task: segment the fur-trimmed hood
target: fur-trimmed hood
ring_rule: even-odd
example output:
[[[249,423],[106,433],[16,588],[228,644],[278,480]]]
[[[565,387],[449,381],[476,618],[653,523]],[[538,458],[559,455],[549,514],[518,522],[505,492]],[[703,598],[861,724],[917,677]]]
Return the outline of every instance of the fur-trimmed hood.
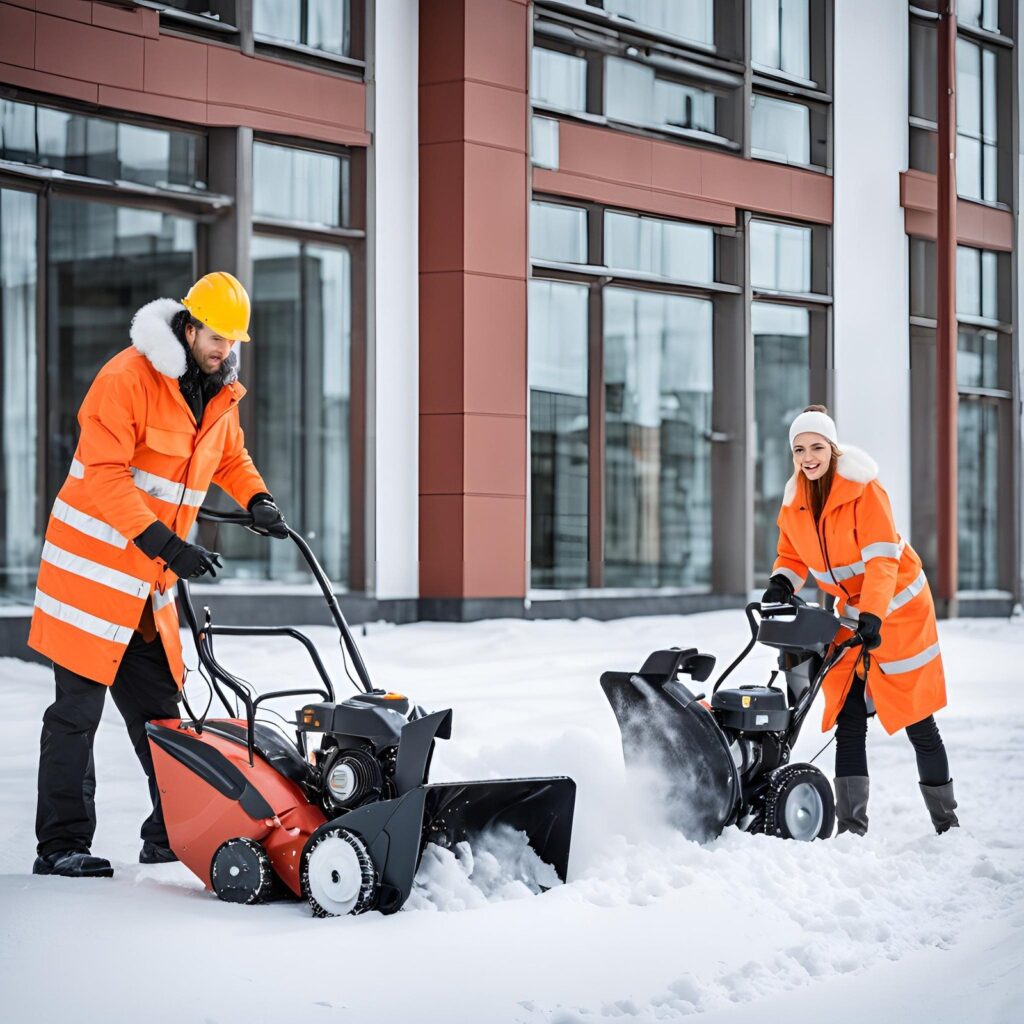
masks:
[[[159,373],[176,380],[186,372],[187,360],[185,349],[172,330],[170,324],[175,315],[185,308],[180,302],[169,298],[159,298],[146,304],[136,312],[131,322],[130,335],[133,347],[144,356]],[[232,350],[220,369],[221,383],[226,385],[237,380],[237,354]]]
[[[854,483],[865,485],[878,477],[878,465],[870,455],[861,449],[847,445],[842,447],[843,453],[837,461],[836,474]],[[796,494],[798,478],[796,470],[787,482],[783,499],[783,506],[791,505]]]

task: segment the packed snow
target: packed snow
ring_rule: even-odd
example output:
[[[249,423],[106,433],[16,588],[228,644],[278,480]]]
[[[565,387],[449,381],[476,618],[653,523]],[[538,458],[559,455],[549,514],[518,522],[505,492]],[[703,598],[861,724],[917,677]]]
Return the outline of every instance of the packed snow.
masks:
[[[219,902],[181,865],[139,866],[137,829],[147,810],[148,789],[111,701],[96,740],[98,828],[93,849],[115,863],[111,881],[32,877],[39,720],[52,695],[52,674],[41,666],[5,659],[0,690],[0,987],[5,1021],[135,1022],[428,1021],[569,1024],[671,1022],[698,1015],[703,1022],[985,1022],[1017,1024],[1024,1019],[1024,671],[1024,620],[965,620],[940,623],[951,703],[937,718],[950,755],[963,828],[936,837],[918,791],[912,746],[872,722],[868,750],[872,773],[869,835],[800,844],[729,830],[707,846],[689,842],[665,822],[654,785],[624,773],[618,728],[597,681],[604,669],[637,669],[650,650],[694,645],[728,663],[748,636],[741,611],[603,622],[494,621],[471,624],[371,625],[359,643],[376,682],[432,709],[454,708],[453,738],[439,743],[430,774],[435,781],[568,773],[578,785],[569,880],[558,886],[517,834],[505,830],[453,849],[427,848],[407,907],[398,915],[318,920],[298,901],[248,907]],[[302,651],[281,640],[218,639],[218,657],[262,689],[299,685],[313,676]],[[804,729],[794,760],[810,760],[825,743],[816,708]],[[731,683],[766,682],[773,652],[754,652]],[[341,667],[334,633],[324,628],[309,630],[331,667]],[[194,707],[206,705],[202,683],[189,683]],[[817,760],[831,777],[832,749]]]

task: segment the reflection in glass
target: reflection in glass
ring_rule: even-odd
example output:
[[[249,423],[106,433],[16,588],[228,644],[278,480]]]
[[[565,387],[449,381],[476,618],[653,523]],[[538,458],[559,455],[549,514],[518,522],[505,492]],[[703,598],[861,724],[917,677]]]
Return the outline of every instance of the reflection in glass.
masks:
[[[998,19],[998,8],[999,0],[958,0],[956,12],[958,24],[972,25],[993,32],[999,32]]]
[[[998,515],[1000,504],[999,453],[999,399],[960,399],[958,417],[958,542],[959,590],[997,590],[1000,576]]]
[[[253,142],[253,205],[254,215],[335,227],[348,225],[349,199],[349,161],[347,157],[274,145],[262,142]]]
[[[936,98],[937,60],[937,34],[935,22],[910,18],[910,85],[909,108],[910,116],[937,123],[938,116]]]
[[[791,163],[810,164],[810,111],[806,106],[754,93],[752,116],[752,152],[754,156],[771,158]]]
[[[966,316],[978,316],[996,320],[1001,319],[999,297],[999,254],[989,250],[982,250],[966,246],[957,246],[957,313]]]
[[[956,369],[957,385],[965,387],[999,389],[1000,385],[999,360],[1000,352],[999,335],[993,331],[976,330],[960,327],[958,334],[958,345]]]
[[[752,27],[751,32],[752,56],[754,62],[765,67],[777,69],[806,80],[810,75],[809,21],[808,0],[751,0]]]
[[[195,278],[195,221],[156,211],[54,196],[49,207],[47,284],[49,305],[47,375],[51,411],[46,486],[50,503],[65,480],[78,437],[77,412],[98,370],[129,343],[129,325],[135,311],[158,295],[183,297]]]
[[[607,287],[604,291],[605,451],[605,582],[608,587],[710,586],[711,556],[710,445],[706,437],[711,425],[712,377],[712,303],[708,300]]]
[[[802,227],[752,219],[750,226],[751,283],[756,288],[802,293],[811,292],[811,229]]]
[[[762,303],[751,303],[751,316],[754,345],[754,397],[756,432],[754,538],[754,557],[755,575],[762,580],[767,578],[776,557],[778,537],[776,523],[786,483],[794,471],[788,436],[790,423],[810,402],[810,361],[809,312],[805,309]]]
[[[530,254],[532,259],[583,264],[587,263],[587,214],[585,209],[556,204],[535,201],[531,203],[530,226]]]
[[[559,122],[555,119],[534,115],[531,119],[531,163],[535,166],[557,170],[559,166]]]
[[[38,529],[37,480],[36,297],[37,293],[36,196],[30,193],[4,189],[0,191],[0,327],[2,331],[2,359],[0,363],[0,391],[3,413],[0,419],[0,598],[31,599],[31,590],[38,563],[40,540]]]
[[[683,282],[708,283],[714,279],[714,231],[708,227],[606,210],[604,217],[605,264],[612,269],[644,273]]]
[[[714,94],[697,87],[666,79],[657,78],[653,68],[634,61],[608,57],[605,63],[605,113],[610,118],[625,122],[716,133],[716,98]]]
[[[956,42],[957,78],[957,185],[959,195],[990,202],[997,201],[998,139],[997,112],[997,58],[996,53],[960,36]]]
[[[531,492],[531,587],[559,589],[587,585],[588,543],[588,285],[535,280],[529,284],[529,355]]]
[[[349,55],[349,0],[253,0],[253,31],[255,35],[273,41],[307,46],[313,49],[344,56]]]
[[[531,99],[533,103],[571,112],[584,112],[586,108],[586,83],[587,63],[585,59],[573,55],[534,46],[532,53],[531,88]]]
[[[634,0],[604,0],[603,6],[605,10],[646,27],[651,28],[688,40],[709,44],[714,43],[714,0]]]

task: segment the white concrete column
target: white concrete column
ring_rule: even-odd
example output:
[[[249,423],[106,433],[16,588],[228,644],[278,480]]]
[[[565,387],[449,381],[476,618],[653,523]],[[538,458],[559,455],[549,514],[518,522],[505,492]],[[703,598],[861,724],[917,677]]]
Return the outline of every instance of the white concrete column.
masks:
[[[900,200],[900,173],[908,167],[908,16],[906,4],[885,0],[838,1],[835,5],[834,56],[834,340],[835,346],[834,411],[841,440],[865,449],[880,463],[880,479],[891,496],[898,529],[910,534],[910,420],[908,243]]]

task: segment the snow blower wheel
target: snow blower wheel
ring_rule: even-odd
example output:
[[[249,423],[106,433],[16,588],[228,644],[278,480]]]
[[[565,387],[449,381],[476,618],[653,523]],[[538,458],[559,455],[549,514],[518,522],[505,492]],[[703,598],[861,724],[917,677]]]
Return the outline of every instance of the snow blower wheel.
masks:
[[[234,838],[226,841],[215,851],[211,864],[211,880],[214,891],[221,900],[234,903],[251,904],[261,902],[270,892],[273,880],[269,859],[263,847],[257,842],[248,838]]]
[[[377,894],[378,884],[373,862],[365,845],[359,836],[341,826],[325,830],[314,836],[304,852],[302,860],[301,883],[302,891],[317,917],[357,915],[371,909]]]
[[[800,841],[808,841],[831,836],[835,821],[835,807],[831,786],[823,773],[813,766],[806,764],[795,764],[778,769],[772,774],[765,796],[762,831],[769,835]]]

